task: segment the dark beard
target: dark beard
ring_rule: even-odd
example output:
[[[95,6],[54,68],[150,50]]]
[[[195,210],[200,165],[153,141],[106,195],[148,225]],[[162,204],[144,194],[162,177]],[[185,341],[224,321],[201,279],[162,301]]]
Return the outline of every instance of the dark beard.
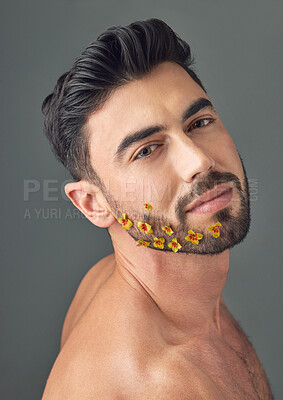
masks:
[[[195,190],[189,195],[185,195],[178,200],[175,210],[179,223],[172,226],[164,215],[160,216],[155,215],[154,210],[142,213],[132,210],[128,213],[118,201],[113,198],[111,194],[105,191],[104,194],[117,219],[122,217],[122,213],[127,213],[127,216],[133,223],[132,227],[127,231],[135,241],[144,240],[151,243],[148,247],[158,251],[173,251],[167,245],[176,237],[182,248],[177,251],[181,253],[205,255],[213,255],[221,253],[227,249],[231,248],[243,241],[249,231],[251,219],[250,214],[250,195],[248,181],[246,171],[241,157],[239,154],[244,172],[244,188],[242,188],[241,183],[238,177],[231,173],[220,173],[216,171],[212,171],[207,175],[205,180],[199,181]],[[215,239],[207,227],[205,231],[200,230],[197,226],[188,222],[184,207],[194,200],[196,196],[200,196],[217,185],[229,182],[233,182],[238,194],[240,198],[240,208],[236,216],[233,213],[232,205],[230,204],[214,214],[215,222],[220,222],[222,226],[219,229],[221,235]],[[204,235],[197,245],[185,240],[189,229]],[[148,235],[138,229],[137,224],[138,221],[146,222],[152,226],[153,233]],[[165,239],[164,245],[164,249],[155,248],[153,245],[154,237]],[[174,232],[170,237],[160,228],[165,225],[170,226]]]

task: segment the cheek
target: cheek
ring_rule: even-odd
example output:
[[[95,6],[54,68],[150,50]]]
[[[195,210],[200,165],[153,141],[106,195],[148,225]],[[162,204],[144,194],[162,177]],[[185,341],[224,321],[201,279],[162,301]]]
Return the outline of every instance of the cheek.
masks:
[[[166,191],[166,185],[164,185],[164,179],[156,175],[148,177],[141,174],[133,175],[129,174],[121,177],[117,177],[109,179],[110,184],[108,190],[117,202],[127,208],[133,210],[140,210],[140,212],[146,211],[144,204],[147,203],[156,203],[163,199]]]
[[[231,172],[240,177],[243,175],[241,161],[238,154],[236,147],[231,137],[227,131],[226,131],[216,140],[210,145],[212,150],[211,155],[216,162],[216,169],[223,171],[227,171]]]
[[[244,175],[243,173],[242,164],[237,150],[232,138],[231,139],[229,135],[229,138],[226,144],[226,148],[227,150],[225,151],[227,159],[227,167],[228,165],[230,171],[236,175],[241,179],[242,179]]]

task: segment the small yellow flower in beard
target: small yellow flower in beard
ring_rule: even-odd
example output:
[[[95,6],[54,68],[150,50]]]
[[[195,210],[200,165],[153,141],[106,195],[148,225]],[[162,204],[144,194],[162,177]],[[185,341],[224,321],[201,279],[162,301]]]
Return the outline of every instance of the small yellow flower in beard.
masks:
[[[190,234],[185,237],[185,240],[190,241],[194,244],[199,244],[199,240],[202,239],[203,235],[199,233],[195,233],[194,231],[190,230],[187,232]]]
[[[148,211],[152,210],[152,206],[150,204],[146,203],[144,205],[145,209],[149,210]]]
[[[172,242],[169,243],[168,246],[168,247],[172,249],[172,251],[176,253],[182,246],[178,243],[177,238],[172,239]]]
[[[148,247],[150,244],[151,243],[143,240],[138,240],[136,246],[141,246]]]
[[[173,231],[171,227],[167,226],[163,226],[162,229],[163,230],[169,235],[171,236],[174,232]]]
[[[164,244],[165,240],[164,238],[160,238],[154,237],[154,241],[153,246],[157,248],[164,249]]]
[[[143,232],[147,234],[151,234],[153,232],[151,227],[152,226],[144,222],[138,222],[138,228]]]
[[[220,235],[220,229],[219,231],[218,227],[222,226],[220,222],[217,222],[214,226],[210,226],[209,225],[208,230],[212,232],[213,236],[213,237],[218,238]]]
[[[122,218],[118,218],[118,222],[121,224],[124,229],[129,230],[129,229],[133,224],[131,220],[127,218],[127,217],[126,213],[123,213],[122,216]]]

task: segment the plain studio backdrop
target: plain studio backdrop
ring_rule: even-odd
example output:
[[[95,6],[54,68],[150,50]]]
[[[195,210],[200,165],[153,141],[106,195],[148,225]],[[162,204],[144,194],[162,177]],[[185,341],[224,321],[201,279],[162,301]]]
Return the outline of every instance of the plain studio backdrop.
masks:
[[[282,145],[281,72],[283,68],[280,52],[282,48],[282,2],[273,0],[260,1],[198,0],[157,1],[153,0],[134,1],[128,0],[77,0],[21,1],[1,1],[1,149],[2,153],[1,220],[1,376],[0,397],[4,400],[35,400],[41,398],[45,383],[59,350],[60,335],[65,314],[79,283],[90,267],[113,250],[107,231],[94,226],[79,214],[64,195],[64,185],[71,177],[55,159],[43,134],[42,101],[52,90],[58,77],[70,68],[75,59],[99,34],[110,26],[121,25],[154,17],[162,19],[190,44],[196,59],[196,68],[222,120],[233,139],[246,167],[250,185],[252,221],[250,232],[244,242],[231,250],[231,263],[224,295],[229,308],[252,342],[265,369],[276,399],[283,399],[282,369],[282,190],[281,173]]]

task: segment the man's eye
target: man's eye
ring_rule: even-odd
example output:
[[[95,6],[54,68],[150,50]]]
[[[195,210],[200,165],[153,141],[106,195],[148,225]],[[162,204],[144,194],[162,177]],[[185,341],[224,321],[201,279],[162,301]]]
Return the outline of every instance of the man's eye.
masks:
[[[191,130],[198,129],[206,126],[210,124],[216,120],[213,118],[203,118],[196,121],[190,126],[188,130],[190,131]]]
[[[196,121],[189,127],[188,131],[189,131],[205,127],[205,126],[209,125],[216,120],[214,119],[216,118],[203,118]],[[145,147],[138,153],[136,157],[134,157],[134,160],[138,159],[145,158],[149,157],[154,151],[157,146],[158,148],[158,145],[157,144],[153,144]],[[152,149],[153,147],[153,151]]]
[[[151,144],[153,145],[149,145],[143,148],[137,155],[134,159],[145,158],[151,155],[154,150],[152,150],[152,148],[157,147],[159,146],[155,144]]]

